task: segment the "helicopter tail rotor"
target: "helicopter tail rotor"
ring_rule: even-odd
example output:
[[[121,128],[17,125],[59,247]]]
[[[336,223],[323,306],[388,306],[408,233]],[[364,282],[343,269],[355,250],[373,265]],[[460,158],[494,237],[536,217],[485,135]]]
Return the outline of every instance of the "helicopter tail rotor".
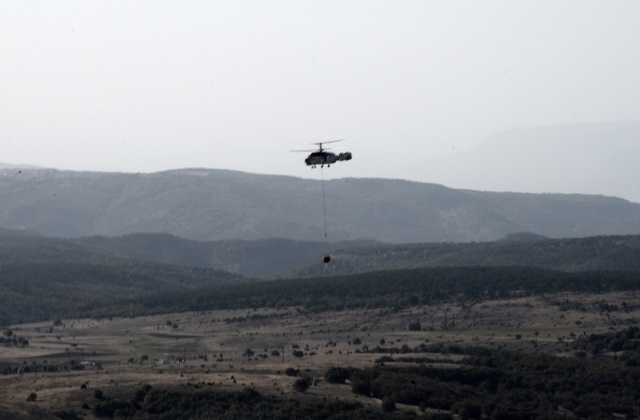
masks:
[[[352,153],[350,152],[343,152],[345,153],[340,153],[337,155],[337,159],[340,161],[348,161],[352,159]]]

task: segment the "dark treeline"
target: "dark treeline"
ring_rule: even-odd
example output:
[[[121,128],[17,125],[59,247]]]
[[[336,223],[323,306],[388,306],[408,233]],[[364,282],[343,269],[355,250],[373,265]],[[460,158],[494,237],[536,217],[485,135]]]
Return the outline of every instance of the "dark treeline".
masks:
[[[468,355],[458,362],[450,361],[446,364],[421,364],[406,366],[407,358],[384,357],[378,366],[367,368],[334,367],[326,371],[325,378],[329,383],[343,383],[348,379],[354,393],[421,407],[451,411],[463,418],[487,418],[542,419],[579,417],[584,418],[613,418],[615,414],[624,418],[636,418],[639,414],[640,389],[636,386],[640,380],[640,369],[636,362],[628,363],[638,356],[635,351],[626,353],[620,358],[586,358],[556,357],[545,353],[515,352],[478,347],[434,346],[426,351]],[[635,340],[636,331],[627,330],[614,335],[629,337],[622,344]],[[405,361],[402,366],[394,366],[394,361]],[[597,337],[588,339],[599,341]]]
[[[589,272],[571,273],[519,267],[466,267],[462,268],[429,268],[378,272],[338,277],[284,280],[238,285],[231,285],[176,294],[159,294],[143,298],[137,301],[134,307],[135,314],[165,313],[198,310],[231,309],[300,306],[310,311],[339,310],[361,308],[387,308],[398,309],[450,300],[477,301],[492,298],[504,298],[513,296],[534,295],[571,291],[579,293],[595,293],[611,291],[637,290],[640,286],[640,272]],[[118,305],[100,308],[87,307],[85,311],[78,314],[99,317],[129,314],[129,302]]]
[[[573,343],[573,347],[581,351],[588,352],[593,355],[597,355],[608,352],[623,352],[629,359],[628,364],[633,365],[637,365],[640,357],[640,328],[636,327],[630,327],[630,328],[617,332],[602,334],[592,334],[586,337],[580,337]],[[635,355],[635,357],[628,357],[631,355]]]
[[[406,412],[385,413],[381,410],[366,408],[361,404],[356,402],[332,401],[316,402],[304,399],[285,399],[264,396],[250,387],[239,391],[228,391],[217,389],[211,384],[193,384],[189,387],[158,389],[145,385],[128,398],[109,399],[109,395],[105,395],[105,401],[94,404],[92,411],[95,416],[101,418],[164,419],[325,419],[345,420],[370,419],[412,419],[417,417],[414,413]],[[78,415],[75,411],[57,414]]]

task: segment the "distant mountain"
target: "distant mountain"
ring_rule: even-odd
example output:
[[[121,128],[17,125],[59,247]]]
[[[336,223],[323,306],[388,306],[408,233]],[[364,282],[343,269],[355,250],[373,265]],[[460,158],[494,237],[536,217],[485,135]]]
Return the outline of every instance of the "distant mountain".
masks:
[[[472,150],[436,159],[428,160],[409,170],[410,178],[445,184],[451,187],[490,191],[514,191],[540,193],[569,193],[596,194],[619,197],[640,203],[640,170],[640,122],[620,122],[616,123],[580,124],[522,128],[500,131],[488,137]]]
[[[12,164],[4,163],[0,162],[0,170],[15,170],[15,172],[19,172],[23,169],[43,169],[42,167],[34,166],[36,165],[22,164]],[[9,175],[9,172],[5,172],[5,176]]]
[[[167,233],[187,239],[204,241],[237,239],[248,240],[279,238],[301,241],[324,241],[322,182],[291,177],[259,175],[223,170],[186,169],[150,174],[100,173],[47,170],[23,170],[22,174],[0,177],[0,228],[37,232],[54,237],[117,236],[139,233]],[[616,198],[583,195],[500,193],[457,190],[438,185],[398,180],[349,178],[327,181],[325,186],[328,239],[333,242],[365,239],[393,243],[497,240],[511,233],[525,231],[554,238],[630,234],[640,233],[640,205]]]

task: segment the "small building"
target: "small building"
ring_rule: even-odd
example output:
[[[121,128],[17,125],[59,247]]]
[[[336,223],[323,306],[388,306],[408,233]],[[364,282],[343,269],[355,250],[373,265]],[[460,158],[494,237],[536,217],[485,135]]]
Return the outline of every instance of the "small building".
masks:
[[[84,369],[93,369],[98,370],[102,369],[102,367],[101,363],[92,361],[81,361],[79,365],[84,367]]]

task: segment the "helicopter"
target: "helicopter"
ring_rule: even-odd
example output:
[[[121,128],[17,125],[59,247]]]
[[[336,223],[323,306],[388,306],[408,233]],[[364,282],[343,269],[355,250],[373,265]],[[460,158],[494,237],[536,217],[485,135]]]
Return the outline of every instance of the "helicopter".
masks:
[[[311,152],[304,160],[305,164],[313,169],[319,164],[322,169],[325,165],[328,167],[332,164],[339,161],[347,161],[352,159],[352,154],[349,152],[344,152],[337,154],[331,152],[327,152],[323,145],[323,144],[339,142],[345,139],[341,139],[339,140],[335,140],[323,142],[311,143],[311,144],[319,146],[317,150],[290,150],[293,152]],[[324,224],[324,233],[325,245],[327,245],[327,231],[326,210],[324,188],[324,174],[322,177],[322,195]],[[325,253],[322,258],[322,263],[327,264],[331,261],[331,257],[329,253]]]
[[[352,154],[349,152],[344,152],[337,154],[325,151],[330,149],[323,148],[323,144],[332,143],[343,141],[343,139],[335,140],[324,142],[310,143],[318,146],[318,150],[312,150],[310,154],[306,157],[304,161],[307,166],[311,166],[312,169],[318,165],[322,168],[326,164],[328,168],[332,164],[341,161],[347,161],[352,159]],[[293,151],[307,152],[311,150],[295,150]]]

